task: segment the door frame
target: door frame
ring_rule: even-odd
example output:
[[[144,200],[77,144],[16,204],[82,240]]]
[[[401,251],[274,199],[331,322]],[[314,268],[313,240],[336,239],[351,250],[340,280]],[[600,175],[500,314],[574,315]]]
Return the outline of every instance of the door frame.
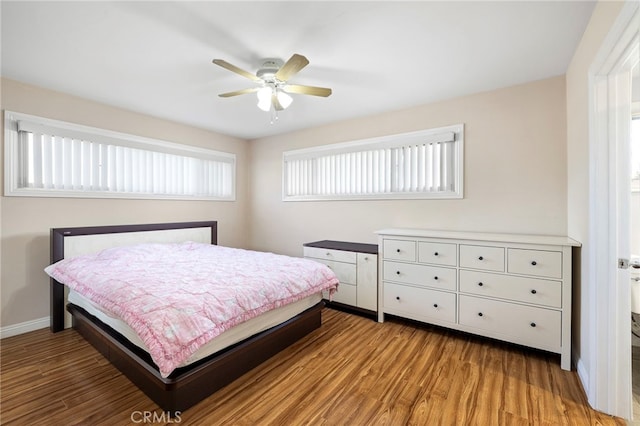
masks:
[[[589,99],[590,103],[589,120],[589,204],[588,261],[590,313],[588,320],[589,339],[588,394],[589,403],[597,410],[628,419],[632,418],[631,364],[630,285],[629,273],[618,269],[617,260],[619,256],[629,257],[629,214],[620,215],[619,206],[624,209],[625,199],[619,196],[624,187],[622,180],[630,175],[628,167],[619,167],[618,158],[628,158],[631,111],[631,69],[638,61],[640,14],[637,2],[626,2],[619,16],[603,43],[589,71]],[[629,199],[627,195],[626,206],[628,211]]]

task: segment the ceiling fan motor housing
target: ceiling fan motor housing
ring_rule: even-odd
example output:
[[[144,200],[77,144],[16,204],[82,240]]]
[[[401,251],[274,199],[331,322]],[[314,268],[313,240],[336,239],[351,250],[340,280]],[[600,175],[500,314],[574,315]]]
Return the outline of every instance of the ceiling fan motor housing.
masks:
[[[281,59],[275,58],[269,58],[264,60],[261,66],[256,73],[256,76],[268,82],[276,80],[274,76],[284,63]]]

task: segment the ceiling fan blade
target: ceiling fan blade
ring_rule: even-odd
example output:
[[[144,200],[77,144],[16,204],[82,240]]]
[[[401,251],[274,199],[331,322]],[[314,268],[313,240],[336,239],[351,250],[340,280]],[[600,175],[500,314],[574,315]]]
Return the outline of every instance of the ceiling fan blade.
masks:
[[[328,88],[300,85],[294,85],[288,84],[281,88],[286,92],[291,93],[311,95],[316,96],[327,97],[332,94],[332,89]]]
[[[233,65],[221,59],[214,59],[212,62],[215,64],[240,75],[246,78],[250,79],[259,82],[263,81],[259,77]]]
[[[257,92],[260,88],[258,87],[254,87],[256,88],[249,88],[230,92],[219,94],[218,96],[223,98],[241,95],[244,94],[252,93]]]
[[[284,108],[278,100],[276,92],[274,91],[271,98],[273,107],[276,111],[280,111],[284,110]]]
[[[306,66],[309,62],[306,57],[298,54],[294,54],[275,74],[275,78],[281,81],[286,81]]]

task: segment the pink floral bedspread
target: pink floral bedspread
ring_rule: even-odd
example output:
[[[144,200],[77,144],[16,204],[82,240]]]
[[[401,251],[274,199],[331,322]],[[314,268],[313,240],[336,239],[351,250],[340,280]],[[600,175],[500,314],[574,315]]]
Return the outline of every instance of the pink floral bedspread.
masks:
[[[268,311],[302,299],[323,290],[335,291],[339,280],[327,266],[307,259],[198,243],[189,242],[176,244],[146,244],[108,249],[97,253],[62,260],[44,269],[50,276],[78,292],[112,315],[123,320],[136,332],[147,347],[164,378],[206,343],[228,329]]]

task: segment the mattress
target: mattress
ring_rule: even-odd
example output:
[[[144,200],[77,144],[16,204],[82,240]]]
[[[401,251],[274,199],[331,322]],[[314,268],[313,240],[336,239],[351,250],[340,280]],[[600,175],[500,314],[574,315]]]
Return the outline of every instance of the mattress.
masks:
[[[179,366],[183,367],[193,363],[256,334],[284,322],[320,302],[323,294],[318,293],[282,307],[267,312],[258,317],[253,318],[226,331],[204,345]],[[82,295],[70,289],[68,298],[69,302],[80,307],[122,335],[132,343],[145,351],[149,352],[145,345],[132,328],[123,321],[108,314]]]

